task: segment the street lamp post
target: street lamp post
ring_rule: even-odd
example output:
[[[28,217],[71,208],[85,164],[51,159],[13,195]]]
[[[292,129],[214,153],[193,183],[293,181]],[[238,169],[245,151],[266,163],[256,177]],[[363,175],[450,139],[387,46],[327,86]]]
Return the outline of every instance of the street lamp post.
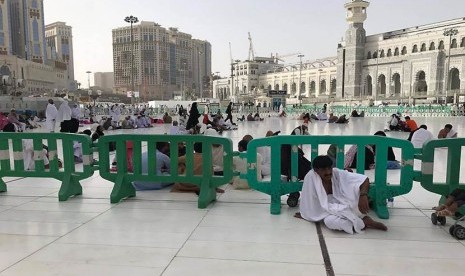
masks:
[[[302,75],[302,59],[304,56],[303,54],[299,54],[298,57],[300,58],[300,62],[299,79],[299,104],[302,105],[302,83],[301,79]]]
[[[132,91],[131,104],[134,104],[134,89],[135,91],[134,82],[134,50],[135,44],[134,46],[133,31],[133,24],[139,22],[138,18],[134,16],[130,15],[130,16],[125,17],[124,21],[128,23],[130,23],[130,33],[131,51],[131,89]]]
[[[444,36],[449,36],[449,40],[448,59],[447,66],[445,69],[445,83],[444,87],[445,93],[445,102],[447,105],[447,93],[449,89],[450,91],[451,86],[451,82],[449,79],[449,75],[450,59],[450,55],[452,39],[452,36],[454,36],[458,34],[458,30],[453,28],[446,30],[443,32]]]
[[[89,71],[86,71],[86,72],[88,76],[88,89],[90,89],[90,74],[93,72]]]

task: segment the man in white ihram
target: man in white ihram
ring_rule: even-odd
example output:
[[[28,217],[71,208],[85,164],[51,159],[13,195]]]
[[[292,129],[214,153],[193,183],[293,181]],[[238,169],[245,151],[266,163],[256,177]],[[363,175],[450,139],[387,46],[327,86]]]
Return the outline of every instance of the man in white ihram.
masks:
[[[300,213],[295,214],[297,217],[314,222],[324,221],[325,225],[332,230],[340,230],[350,234],[359,233],[366,228],[372,228],[386,231],[387,227],[383,224],[375,221],[366,215],[369,210],[368,196],[369,186],[369,181],[367,177],[363,175],[342,170],[336,168],[332,169],[332,160],[327,156],[317,156],[312,163],[313,168],[305,177],[302,192],[300,206]]]
[[[58,111],[54,104],[54,103],[53,99],[49,99],[48,102],[48,104],[46,110],[46,126],[48,131],[50,132],[54,132],[55,130],[56,119]]]

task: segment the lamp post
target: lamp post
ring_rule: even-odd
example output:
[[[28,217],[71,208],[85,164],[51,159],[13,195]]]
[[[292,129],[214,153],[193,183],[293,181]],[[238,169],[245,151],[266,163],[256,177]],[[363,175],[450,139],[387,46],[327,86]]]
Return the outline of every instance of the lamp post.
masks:
[[[300,58],[300,62],[299,79],[299,104],[302,105],[302,84],[301,80],[302,74],[302,59],[304,56],[303,54],[299,54],[298,57]]]
[[[200,99],[204,98],[203,97],[202,80],[200,69],[200,57],[203,53],[200,49],[198,52],[198,86]]]
[[[88,76],[88,89],[90,89],[90,74],[93,72],[89,71],[86,71],[86,72]]]
[[[134,82],[134,48],[133,29],[133,24],[139,22],[138,18],[134,16],[130,15],[130,16],[125,17],[124,21],[128,23],[130,23],[130,42],[132,47],[131,48],[131,89],[132,91],[131,104],[134,104],[134,89],[135,91]]]
[[[446,99],[445,97],[445,102],[447,105],[447,93],[449,89],[450,91],[451,81],[449,80],[449,76],[450,58],[450,54],[452,43],[452,36],[454,36],[458,34],[458,30],[453,28],[450,29],[446,30],[445,30],[443,34],[445,36],[449,36],[449,40],[448,59],[447,66],[445,72],[445,83],[444,87],[445,93],[444,92]]]

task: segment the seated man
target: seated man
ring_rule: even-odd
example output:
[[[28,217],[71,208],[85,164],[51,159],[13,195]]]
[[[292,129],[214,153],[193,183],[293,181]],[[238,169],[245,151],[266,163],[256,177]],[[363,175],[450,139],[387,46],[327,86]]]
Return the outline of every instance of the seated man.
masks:
[[[233,159],[233,169],[241,173],[246,173],[247,169],[247,160],[243,159],[238,156],[234,156]],[[243,179],[238,176],[234,176],[232,184],[235,189],[250,189],[247,179]],[[261,168],[260,170],[262,160],[261,156],[258,152],[257,155],[257,162],[258,166],[257,171],[257,179],[259,180],[263,179],[262,178]],[[238,144],[238,148],[239,152],[243,152],[247,151],[248,140],[241,140]]]
[[[340,124],[344,124],[349,122],[349,119],[347,119],[345,114],[341,115],[335,122],[335,123]]]
[[[157,175],[169,174],[170,170],[170,158],[168,155],[170,151],[170,144],[166,142],[156,142],[156,166],[155,170]],[[172,184],[173,183],[162,183],[149,181],[134,181],[133,184],[136,190],[157,190]],[[142,152],[142,173],[145,174],[149,171],[148,165],[148,152]]]
[[[450,124],[446,124],[444,128],[439,131],[438,136],[439,139],[448,138],[457,138],[457,133],[456,131],[452,129],[452,125]]]
[[[370,184],[368,178],[363,175],[333,168],[331,159],[327,156],[318,156],[312,161],[313,169],[305,177],[302,190],[302,196],[300,206],[300,213],[296,213],[296,217],[305,219],[314,222],[324,221],[325,226],[333,230],[342,230],[349,234],[358,233],[367,228],[372,228],[386,231],[387,227],[383,223],[377,222],[366,215],[369,210],[369,204],[368,195]]]
[[[415,149],[416,148],[422,148],[424,144],[433,139],[434,139],[433,135],[429,130],[428,132],[427,127],[426,125],[421,125],[412,135],[411,137],[411,141]]]
[[[332,113],[331,112],[328,120],[328,123],[335,123],[339,118]]]
[[[171,124],[172,122],[172,117],[167,113],[169,112],[165,112],[164,116],[163,117],[163,122],[166,124],[167,123]]]

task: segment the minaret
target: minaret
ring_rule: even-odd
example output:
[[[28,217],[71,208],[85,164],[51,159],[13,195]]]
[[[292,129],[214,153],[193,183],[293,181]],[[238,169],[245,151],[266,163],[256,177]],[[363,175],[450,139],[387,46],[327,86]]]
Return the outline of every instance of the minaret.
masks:
[[[362,77],[362,62],[365,57],[365,47],[366,33],[363,24],[367,17],[366,9],[369,5],[369,2],[361,0],[352,0],[344,5],[346,12],[346,20],[349,24],[349,28],[346,30],[344,45],[339,45],[338,52],[338,78],[337,82],[338,86],[337,96],[341,98],[345,98],[353,96],[357,97],[361,95],[363,86]]]

